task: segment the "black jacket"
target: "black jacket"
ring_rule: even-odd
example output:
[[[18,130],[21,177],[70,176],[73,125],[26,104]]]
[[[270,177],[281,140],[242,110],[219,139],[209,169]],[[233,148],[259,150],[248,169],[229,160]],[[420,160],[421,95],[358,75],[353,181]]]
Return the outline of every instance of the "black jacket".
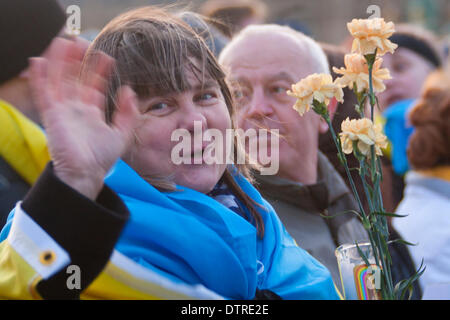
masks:
[[[24,181],[10,166],[4,159],[0,157],[0,231],[6,222],[7,217],[18,201],[22,200],[30,188],[27,182]]]

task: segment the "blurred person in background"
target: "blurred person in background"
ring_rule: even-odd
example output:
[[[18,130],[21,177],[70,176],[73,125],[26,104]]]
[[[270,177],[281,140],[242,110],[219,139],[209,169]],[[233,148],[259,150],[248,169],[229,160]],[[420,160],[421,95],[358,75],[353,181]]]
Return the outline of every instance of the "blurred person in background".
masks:
[[[183,12],[178,16],[185,22],[194,29],[194,31],[204,39],[208,47],[213,53],[217,57],[228,42],[229,42],[229,38],[222,34],[209,19],[196,13],[187,11],[188,12]]]
[[[406,174],[405,180],[406,184],[404,196],[397,209],[396,213],[409,216],[403,218],[393,218],[393,225],[404,238],[417,245],[409,247],[416,265],[420,265],[423,258],[426,269],[420,280],[425,291],[430,285],[442,283],[450,283],[450,80],[449,69],[445,71],[437,71],[431,75],[425,84],[422,94],[413,108],[409,116],[411,122],[415,129],[410,139],[407,151],[410,164],[412,169]]]
[[[351,214],[344,214],[328,219],[322,216],[332,216],[347,210],[357,209],[356,201],[342,179],[325,156],[318,150],[319,134],[328,131],[328,126],[315,112],[308,112],[301,118],[293,108],[296,99],[287,95],[286,91],[290,89],[292,84],[313,73],[329,73],[329,66],[325,54],[315,41],[301,33],[285,26],[273,25],[255,25],[247,27],[234,37],[221,53],[220,62],[228,70],[231,83],[233,84],[238,108],[237,116],[240,128],[278,130],[280,135],[279,152],[279,172],[275,175],[256,175],[257,186],[263,195],[276,210],[288,231],[301,247],[305,249],[322,263],[331,271],[335,284],[341,285],[335,251],[341,244],[367,239],[367,234],[356,216]],[[332,114],[335,110],[336,100],[329,105]],[[260,144],[265,137],[258,137]]]
[[[383,56],[383,67],[388,68],[390,72],[392,79],[385,81],[386,90],[379,94],[378,98],[381,110],[383,111],[399,101],[419,98],[422,86],[430,73],[442,65],[442,54],[437,37],[432,32],[417,26],[404,24],[399,24],[395,26],[396,32],[390,37],[390,41],[398,45],[398,47],[393,54],[389,53]]]
[[[0,5],[0,11],[2,15],[0,22],[0,40],[2,48],[0,52],[0,228],[4,225],[7,216],[17,201],[21,200],[44,168],[46,164],[50,160],[44,135],[38,125],[40,121],[35,102],[32,96],[29,80],[30,76],[28,58],[35,56],[48,56],[51,43],[57,35],[61,34],[65,26],[66,16],[62,8],[53,0],[45,0],[33,1],[20,0],[16,1],[2,1]]]
[[[263,1],[257,0],[208,0],[201,5],[198,12],[216,22],[216,27],[220,30],[227,36],[230,38],[235,34],[248,25],[253,24],[260,24],[265,22],[267,14],[267,7]]]
[[[383,164],[383,173],[382,192],[387,212],[393,212],[403,196],[404,183],[403,178],[409,167],[406,155],[406,149],[409,138],[413,130],[408,120],[408,113],[415,101],[419,96],[425,80],[430,73],[442,66],[442,53],[436,36],[431,32],[416,26],[404,24],[396,25],[396,31],[389,39],[398,46],[393,55],[389,53],[383,56],[383,67],[389,69],[392,79],[385,81],[386,90],[378,95],[379,106],[381,110],[377,109],[376,122],[383,124],[385,132],[389,140],[389,146],[384,152],[386,156],[382,158]]]

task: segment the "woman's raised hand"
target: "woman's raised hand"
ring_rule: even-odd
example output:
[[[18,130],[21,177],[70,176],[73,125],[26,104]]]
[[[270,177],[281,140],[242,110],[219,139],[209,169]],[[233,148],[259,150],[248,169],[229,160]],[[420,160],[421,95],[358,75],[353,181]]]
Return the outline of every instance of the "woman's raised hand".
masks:
[[[107,79],[115,60],[105,54],[98,51],[98,62],[86,77],[86,81],[80,82],[79,77],[81,64],[86,48],[82,42],[58,38],[53,41],[47,58],[31,58],[31,88],[48,140],[49,148],[53,161],[55,173],[61,180],[79,192],[91,199],[95,199],[102,188],[105,175],[132,142],[133,130],[137,123],[137,107],[136,96],[132,89],[126,86],[119,89],[117,98],[118,107],[110,126],[105,121],[104,109],[106,102],[105,94],[107,83]]]

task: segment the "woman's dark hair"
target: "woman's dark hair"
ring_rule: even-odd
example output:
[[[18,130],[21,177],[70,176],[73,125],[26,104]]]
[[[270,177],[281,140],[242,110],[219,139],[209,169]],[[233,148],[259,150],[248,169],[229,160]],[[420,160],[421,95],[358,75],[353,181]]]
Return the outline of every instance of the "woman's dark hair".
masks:
[[[111,121],[113,114],[117,108],[117,103],[115,99],[117,91],[122,85],[129,85],[136,93],[140,99],[177,92],[182,92],[189,89],[187,74],[192,73],[203,84],[209,77],[217,81],[220,87],[232,120],[232,127],[236,128],[235,111],[233,97],[225,78],[225,74],[201,37],[192,30],[185,22],[161,8],[153,7],[143,7],[122,14],[110,21],[95,39],[86,53],[81,74],[81,79],[97,61],[97,51],[102,51],[115,59],[115,64],[108,85],[105,115],[107,122]],[[264,224],[261,216],[255,206],[257,205],[235,182],[228,168],[222,178],[236,197],[247,207],[251,214],[260,237],[264,236]],[[150,183],[157,188],[164,191],[173,190],[174,184],[169,181],[162,181],[161,178],[143,177]],[[236,164],[237,170],[251,181],[250,168],[247,164]],[[238,153],[243,151],[235,136],[235,160]]]
[[[411,166],[415,169],[428,169],[443,165],[450,165],[450,76],[443,71],[439,70],[431,74],[425,83],[423,92],[418,102],[414,107],[409,116],[411,123],[415,127],[415,131],[411,137],[408,146],[407,153]]]

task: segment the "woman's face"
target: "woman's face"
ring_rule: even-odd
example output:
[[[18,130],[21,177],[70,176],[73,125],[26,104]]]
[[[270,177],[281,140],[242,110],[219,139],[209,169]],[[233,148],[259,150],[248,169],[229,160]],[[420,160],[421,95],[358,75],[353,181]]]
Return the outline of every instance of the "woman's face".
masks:
[[[383,58],[383,67],[388,68],[390,72],[392,79],[385,81],[386,86],[386,90],[378,95],[381,110],[384,110],[394,103],[401,100],[418,98],[421,92],[421,88],[427,76],[433,69],[433,65],[414,51],[401,47],[396,50],[394,54],[386,54]]]
[[[205,193],[211,191],[225,171],[227,163],[220,163],[206,164],[203,160],[201,164],[194,164],[193,157],[190,164],[175,164],[171,156],[172,149],[183,140],[171,141],[172,133],[178,129],[188,130],[192,143],[192,150],[191,157],[198,156],[210,142],[204,142],[200,145],[194,146],[194,122],[197,122],[197,132],[201,123],[202,141],[207,129],[218,129],[224,138],[226,130],[232,128],[230,115],[219,85],[214,79],[207,79],[203,84],[192,74],[188,74],[189,89],[180,93],[171,93],[164,95],[151,97],[147,99],[139,99],[139,105],[141,121],[135,131],[136,141],[123,158],[126,162],[143,177],[153,177],[168,178],[175,183]]]

